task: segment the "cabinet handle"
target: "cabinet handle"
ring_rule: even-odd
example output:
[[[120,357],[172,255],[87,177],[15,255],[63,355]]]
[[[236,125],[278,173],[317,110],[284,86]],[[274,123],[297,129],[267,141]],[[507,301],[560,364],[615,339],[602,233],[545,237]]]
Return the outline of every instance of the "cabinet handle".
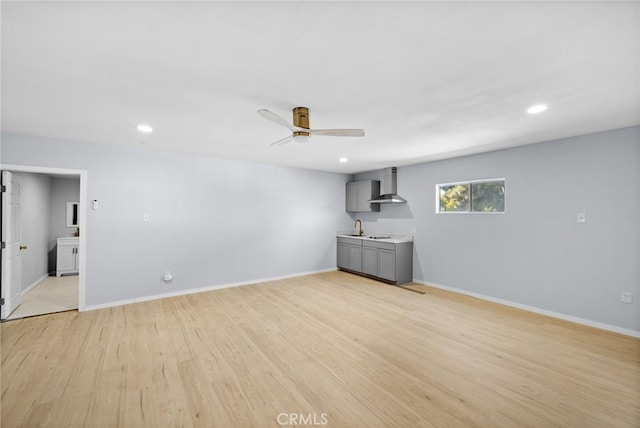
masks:
[[[19,248],[19,250],[26,250],[27,248],[28,247],[24,245],[20,245]]]

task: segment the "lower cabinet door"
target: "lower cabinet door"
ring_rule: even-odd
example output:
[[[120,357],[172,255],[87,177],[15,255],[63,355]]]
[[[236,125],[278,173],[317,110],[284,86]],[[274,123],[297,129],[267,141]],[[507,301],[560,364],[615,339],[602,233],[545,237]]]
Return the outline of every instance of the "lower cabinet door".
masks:
[[[348,268],[354,271],[358,272],[362,272],[362,246],[349,245],[349,264]]]
[[[77,269],[76,265],[76,261],[75,246],[59,246],[57,249],[57,264],[56,268],[58,277],[60,273],[64,273],[73,271]]]
[[[337,267],[342,268],[349,268],[349,246],[344,244],[337,244]]]
[[[367,247],[363,247],[363,272],[367,274],[377,276],[378,274],[378,258],[377,254],[378,250],[377,248]]]
[[[395,281],[395,251],[384,250],[379,248],[377,251],[378,271],[377,276],[386,280]]]

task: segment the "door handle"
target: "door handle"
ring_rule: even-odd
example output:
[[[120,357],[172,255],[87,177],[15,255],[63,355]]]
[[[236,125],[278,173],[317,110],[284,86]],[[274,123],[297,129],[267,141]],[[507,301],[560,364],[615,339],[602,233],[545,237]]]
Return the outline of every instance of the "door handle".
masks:
[[[24,245],[20,245],[19,248],[21,250],[26,250],[27,248],[28,247]]]

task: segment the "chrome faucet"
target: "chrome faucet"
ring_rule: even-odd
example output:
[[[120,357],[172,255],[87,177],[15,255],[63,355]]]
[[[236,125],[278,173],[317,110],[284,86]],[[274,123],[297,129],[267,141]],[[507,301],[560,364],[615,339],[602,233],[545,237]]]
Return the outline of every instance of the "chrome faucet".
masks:
[[[362,221],[359,219],[357,219],[354,224],[354,226],[355,228],[357,224],[360,223],[359,232],[359,236],[362,236],[363,234]]]

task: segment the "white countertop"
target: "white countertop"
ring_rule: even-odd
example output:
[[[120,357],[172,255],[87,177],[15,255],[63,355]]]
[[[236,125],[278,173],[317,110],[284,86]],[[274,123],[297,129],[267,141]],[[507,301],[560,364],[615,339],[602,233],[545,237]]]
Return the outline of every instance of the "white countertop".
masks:
[[[340,237],[350,238],[383,242],[398,244],[400,243],[413,242],[413,236],[400,235],[384,234],[366,234],[366,233],[362,236],[355,236],[351,234],[345,233],[338,233],[337,236]]]

